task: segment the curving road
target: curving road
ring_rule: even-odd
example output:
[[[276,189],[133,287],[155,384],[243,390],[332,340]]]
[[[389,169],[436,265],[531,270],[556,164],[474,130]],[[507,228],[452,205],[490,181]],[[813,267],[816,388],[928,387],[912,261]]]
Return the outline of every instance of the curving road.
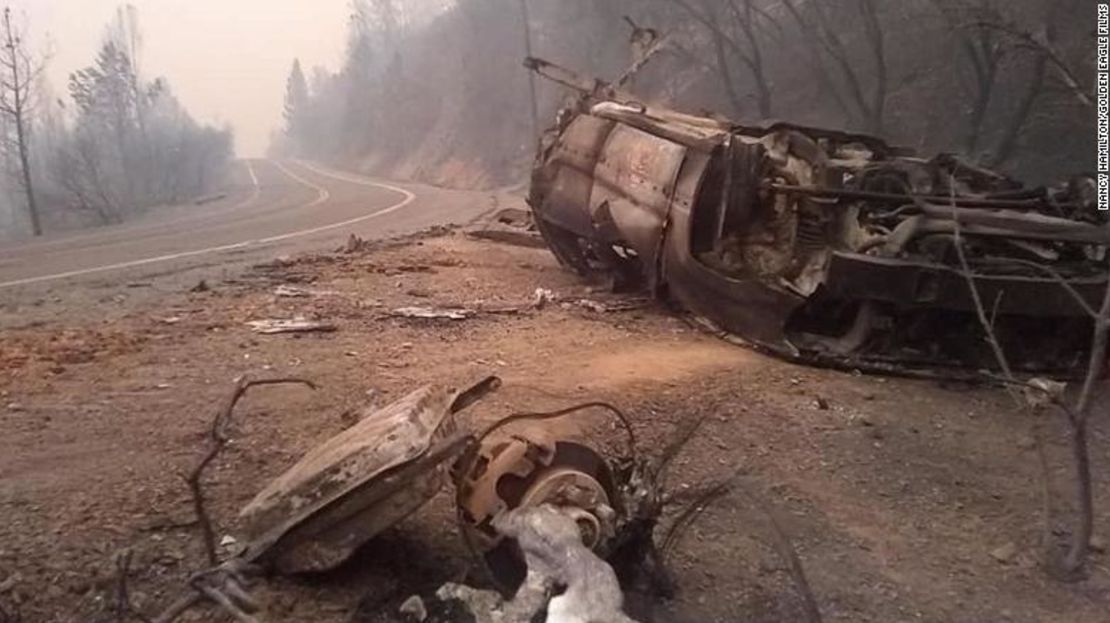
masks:
[[[125,224],[0,246],[0,300],[8,302],[29,296],[48,296],[76,285],[107,287],[143,280],[174,278],[192,279],[223,276],[243,266],[284,254],[337,248],[352,233],[369,240],[413,232],[433,225],[468,222],[491,206],[489,193],[451,191],[416,185],[398,186],[304,162],[252,160],[240,162],[232,190],[225,199],[202,206],[190,205],[161,208]]]

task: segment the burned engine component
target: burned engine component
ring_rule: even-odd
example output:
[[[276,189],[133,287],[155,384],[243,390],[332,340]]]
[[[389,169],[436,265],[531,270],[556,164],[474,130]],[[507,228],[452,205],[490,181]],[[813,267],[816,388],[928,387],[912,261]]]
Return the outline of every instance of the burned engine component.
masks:
[[[805,362],[887,371],[938,370],[953,373],[997,366],[984,338],[968,279],[970,275],[1002,344],[1018,371],[1068,374],[1086,367],[1092,324],[1090,309],[1097,307],[1108,284],[1109,218],[1094,207],[1093,178],[1080,176],[1054,187],[1028,188],[1010,178],[943,154],[927,160],[874,137],[783,123],[758,128],[641,104],[631,95],[540,61],[531,61],[532,68],[583,93],[576,105],[563,111],[540,145],[529,197],[538,228],[559,262],[580,274],[609,273],[618,285],[634,285],[674,302],[713,325],[761,349]]]
[[[248,545],[243,557],[269,566],[284,574],[330,570],[345,561],[357,548],[424,505],[438,493],[447,480],[447,464],[463,450],[472,437],[458,428],[453,416],[498,386],[499,380],[492,377],[463,392],[432,386],[421,388],[382,409],[365,411],[357,424],[307,453],[299,462],[268,485],[241,513]]]
[[[499,584],[509,587],[518,585],[524,576],[523,560],[514,542],[504,539],[494,523],[507,512],[549,505],[560,508],[575,520],[583,545],[602,554],[616,533],[618,494],[612,474],[605,460],[590,448],[571,441],[554,440],[534,433],[484,444],[456,466],[456,501],[464,536],[485,559],[487,566]]]

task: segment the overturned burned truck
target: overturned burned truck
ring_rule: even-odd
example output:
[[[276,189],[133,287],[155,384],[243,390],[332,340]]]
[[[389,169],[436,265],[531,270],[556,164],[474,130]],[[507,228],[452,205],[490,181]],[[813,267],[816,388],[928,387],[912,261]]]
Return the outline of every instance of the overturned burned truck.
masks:
[[[1110,242],[1107,213],[1096,210],[1093,178],[1079,176],[1057,187],[1026,188],[1006,176],[942,155],[926,160],[874,137],[780,123],[757,128],[640,104],[628,93],[536,59],[528,59],[532,69],[583,94],[574,105],[563,110],[541,142],[529,199],[539,230],[560,263],[584,275],[608,273],[621,285],[646,288],[732,335],[776,354],[813,363],[886,371],[943,370],[947,373],[996,366],[977,310],[983,310],[1016,370],[1067,374],[1086,367],[1093,317],[1107,286],[1107,252]]]

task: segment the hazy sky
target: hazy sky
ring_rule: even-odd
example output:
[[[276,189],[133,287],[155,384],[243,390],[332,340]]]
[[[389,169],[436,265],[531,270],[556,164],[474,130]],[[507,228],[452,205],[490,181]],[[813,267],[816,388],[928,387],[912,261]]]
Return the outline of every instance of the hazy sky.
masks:
[[[139,10],[139,21],[144,38],[142,69],[145,77],[166,76],[179,99],[198,120],[231,124],[235,130],[238,154],[248,156],[261,155],[267,146],[269,131],[280,123],[284,83],[294,57],[299,57],[307,69],[317,64],[337,68],[344,48],[348,0],[131,0]],[[48,72],[57,94],[65,94],[68,73],[90,64],[120,0],[15,0],[14,5],[27,17],[30,36],[38,46],[48,45],[53,52]]]

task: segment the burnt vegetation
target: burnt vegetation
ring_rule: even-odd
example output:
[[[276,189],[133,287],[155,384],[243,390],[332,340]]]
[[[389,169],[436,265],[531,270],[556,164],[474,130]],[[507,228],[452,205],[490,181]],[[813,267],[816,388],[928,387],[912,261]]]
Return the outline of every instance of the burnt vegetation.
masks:
[[[1110,223],[1096,211],[1090,174],[1093,43],[1079,0],[915,0],[897,3],[874,0],[570,0],[555,2],[352,0],[344,64],[337,72],[292,62],[284,96],[284,126],[273,135],[272,156],[328,161],[383,174],[479,188],[530,180],[528,223],[564,267],[619,292],[648,293],[723,336],[793,360],[848,369],[985,382],[1008,389],[1040,445],[1040,415],[1062,412],[1069,437],[1076,517],[1070,532],[1052,532],[1050,515],[1063,514],[1046,481],[1041,562],[1056,580],[1086,579],[1096,518],[1089,427],[1105,379],[1110,318]],[[628,622],[621,591],[642,592],[648,606],[675,596],[667,556],[710,505],[732,491],[764,514],[807,621],[820,621],[825,604],[810,586],[798,551],[773,510],[735,476],[670,489],[669,469],[709,415],[668,432],[661,453],[640,452],[631,418],[609,403],[592,402],[554,411],[511,414],[473,433],[452,418],[501,385],[494,376],[463,392],[428,385],[385,407],[366,404],[343,431],[308,452],[242,510],[243,542],[222,534],[210,508],[222,452],[232,446],[232,411],[252,386],[314,383],[294,378],[239,379],[208,430],[201,460],[185,479],[207,569],[190,575],[181,595],[152,620],[132,598],[130,549],[116,555],[113,599],[100,605],[114,620],[175,621],[196,607],[246,622],[266,620],[267,609],[246,590],[263,579],[335,572],[364,547],[391,549],[379,536],[454,486],[456,526],[471,557],[461,577],[493,591],[447,582],[436,595],[465,604],[472,616],[434,602],[431,619],[409,582],[426,592],[437,569],[392,579],[387,598],[365,597],[355,620],[471,620],[556,620],[555,609],[586,613],[564,620]],[[153,206],[198,199],[222,185],[232,154],[230,131],[197,124],[161,80],[144,77],[135,13],[121,10],[91,65],[69,77],[68,100],[52,102],[34,84],[45,60],[27,50],[10,11],[0,24],[0,143],[33,234],[75,224],[118,223]],[[590,408],[611,414],[628,450],[606,457],[577,442],[501,431],[511,424],[549,422]],[[392,311],[390,318],[463,321],[477,311],[407,307]],[[261,334],[337,330],[338,325],[256,327]],[[489,314],[540,310],[555,295],[538,288],[534,304]],[[0,604],[0,623],[21,619]],[[1081,381],[1076,389],[1035,375]],[[412,564],[401,551],[388,565]],[[352,234],[348,255],[364,243]],[[588,77],[562,67],[590,68]]]
[[[217,128],[197,122],[176,98],[168,80],[147,75],[142,66],[143,38],[136,7],[122,4],[113,20],[104,29],[101,44],[88,66],[71,74],[66,85],[52,85],[42,76],[51,56],[26,39],[26,32],[32,25],[18,12],[5,7],[0,28],[0,151],[7,176],[0,180],[0,235],[16,236],[119,223],[155,206],[179,204],[201,199],[222,189],[233,154],[232,133],[229,128]],[[64,86],[64,94],[54,90]]]
[[[636,58],[628,36],[647,32],[667,35],[675,44],[636,78],[633,91],[644,100],[689,112],[712,111],[750,125],[774,119],[881,135],[891,143],[912,146],[921,153],[960,152],[968,161],[1039,183],[1090,168],[1094,48],[1093,33],[1083,2],[960,0],[790,2],[682,0],[611,1],[580,0],[529,4],[527,26],[520,3],[483,0],[436,1],[355,0],[352,4],[346,59],[339,71],[304,67],[304,87],[290,93],[287,130],[275,136],[273,152],[343,161],[371,169],[457,184],[493,184],[520,180],[526,173],[534,135],[528,79],[518,64],[529,52],[524,30],[530,33],[531,54],[611,80]],[[551,119],[567,94],[558,86],[539,84],[538,118]]]

